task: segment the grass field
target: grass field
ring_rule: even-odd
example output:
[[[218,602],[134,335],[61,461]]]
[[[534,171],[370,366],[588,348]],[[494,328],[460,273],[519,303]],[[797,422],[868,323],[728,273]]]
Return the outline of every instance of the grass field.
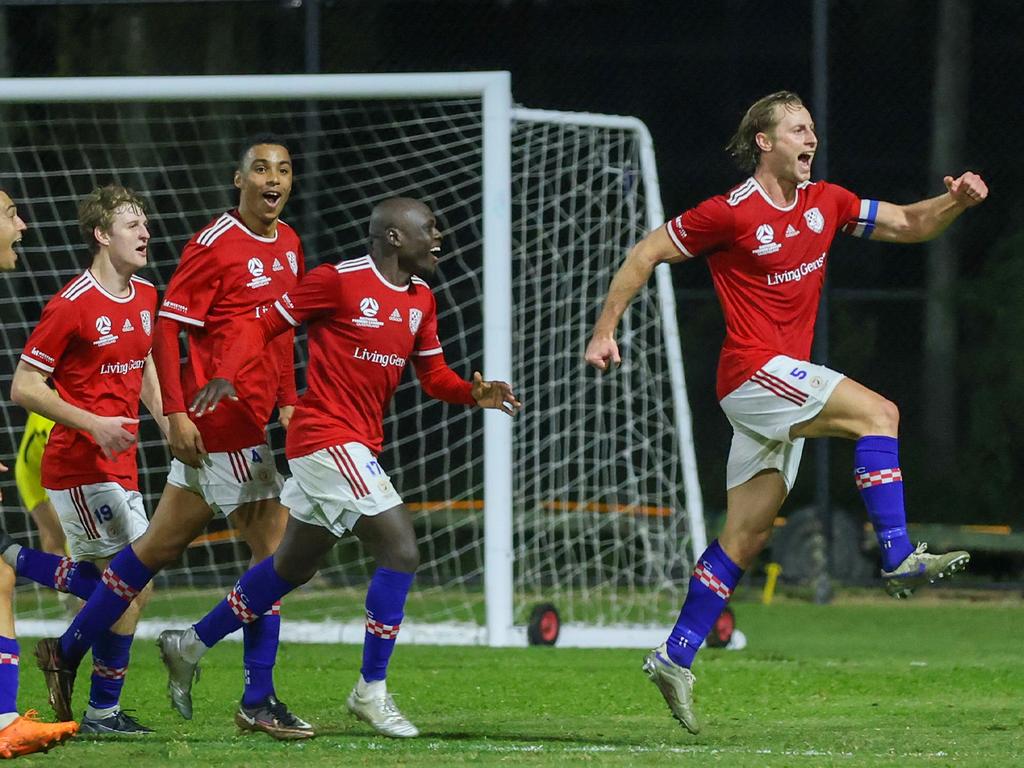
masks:
[[[164,690],[165,680],[152,641],[139,641],[129,675],[123,702],[159,733],[133,742],[78,740],[45,756],[30,756],[24,762],[74,766],[294,766],[603,765],[844,766],[1024,766],[1024,606],[1020,601],[984,602],[951,599],[944,597],[903,602],[847,599],[825,607],[796,602],[736,605],[739,623],[751,643],[744,652],[705,651],[695,667],[697,704],[706,725],[700,736],[690,736],[670,718],[660,696],[639,670],[643,652],[615,650],[445,648],[417,646],[398,648],[389,679],[399,707],[424,731],[420,739],[398,742],[377,737],[345,712],[343,701],[358,672],[359,647],[287,644],[280,650],[278,692],[298,714],[318,725],[319,737],[303,743],[279,743],[262,736],[239,736],[230,719],[240,690],[240,644],[225,644],[210,652],[195,691],[196,719],[185,723],[168,706]],[[23,641],[21,707],[35,706],[48,715],[41,677],[31,660],[32,639]],[[83,710],[89,679],[84,667],[76,689],[76,711]]]

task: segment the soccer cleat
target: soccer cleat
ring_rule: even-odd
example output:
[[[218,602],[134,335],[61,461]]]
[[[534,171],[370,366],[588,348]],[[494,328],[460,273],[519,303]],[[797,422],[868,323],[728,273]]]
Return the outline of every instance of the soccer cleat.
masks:
[[[185,630],[165,630],[158,636],[157,645],[168,674],[168,691],[172,706],[184,719],[192,719],[193,713],[191,690],[193,682],[198,680],[200,676],[199,662],[188,662],[183,656],[180,649],[180,642]]]
[[[71,707],[72,695],[77,669],[66,665],[62,656],[60,638],[43,638],[36,644],[34,652],[39,669],[43,671],[51,705],[59,721],[71,721],[73,717]]]
[[[390,694],[384,689],[377,695],[360,696],[356,686],[349,695],[346,702],[348,710],[355,716],[372,727],[380,734],[394,738],[412,738],[419,735],[419,731],[397,708]]]
[[[24,716],[20,716],[0,731],[0,758],[8,759],[41,751],[45,752],[74,736],[80,726],[74,722],[63,722],[53,723],[41,722],[35,719],[37,712],[29,709]]]
[[[248,707],[240,703],[239,708],[235,715],[235,723],[242,731],[263,732],[278,740],[297,740],[315,737],[315,732],[312,726],[289,711],[286,705],[271,694],[261,703],[253,707]]]
[[[944,554],[932,554],[927,552],[927,544],[923,542],[892,571],[881,571],[887,593],[897,599],[903,599],[911,596],[918,587],[943,579],[965,569],[970,560],[970,554],[965,551],[955,551]]]
[[[690,733],[697,734],[700,730],[700,723],[694,710],[692,690],[696,680],[690,669],[678,665],[668,657],[666,644],[662,644],[646,656],[642,668],[649,678],[658,688],[672,712],[673,717],[681,723]]]
[[[95,736],[138,736],[153,733],[153,730],[142,725],[133,717],[129,715],[123,709],[106,717],[94,719],[83,715],[80,727],[79,734],[87,734]]]

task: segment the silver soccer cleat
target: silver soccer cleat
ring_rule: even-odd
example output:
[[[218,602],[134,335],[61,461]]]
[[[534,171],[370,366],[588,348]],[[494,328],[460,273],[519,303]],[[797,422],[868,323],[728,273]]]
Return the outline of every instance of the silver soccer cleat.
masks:
[[[965,569],[970,560],[970,554],[965,551],[955,551],[943,554],[932,554],[927,552],[927,544],[923,542],[892,571],[881,571],[887,593],[898,599],[909,598],[918,587],[943,579]]]
[[[168,691],[172,706],[185,719],[192,719],[193,713],[191,690],[193,682],[198,680],[200,676],[199,662],[192,663],[186,660],[180,650],[181,639],[187,630],[165,630],[158,636],[157,645],[168,674]]]
[[[668,657],[666,644],[664,643],[645,656],[643,668],[648,677],[658,688],[672,712],[673,717],[681,723],[690,733],[698,734],[701,726],[694,709],[692,690],[696,679],[690,670],[675,663]]]
[[[383,691],[380,695],[360,696],[357,687],[351,691],[346,702],[348,710],[355,716],[375,729],[378,733],[393,738],[412,738],[419,735],[419,729],[414,725],[397,709],[390,694]]]

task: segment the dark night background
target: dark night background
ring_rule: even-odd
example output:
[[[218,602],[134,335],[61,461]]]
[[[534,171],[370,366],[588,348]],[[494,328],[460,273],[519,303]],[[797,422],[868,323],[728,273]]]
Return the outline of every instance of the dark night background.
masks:
[[[510,70],[515,101],[530,107],[635,115],[645,121],[653,134],[665,214],[672,215],[742,180],[722,149],[750,101],[782,87],[802,93],[813,114],[812,3],[733,0],[712,3],[557,0],[341,0],[320,2],[320,61],[310,61],[304,43],[308,6],[293,2],[139,3],[132,4],[2,3],[7,31],[0,72],[10,76],[51,76],[268,73]],[[964,216],[951,231],[959,265],[953,288],[940,298],[956,309],[955,356],[948,361],[956,414],[950,446],[941,456],[929,455],[922,387],[926,248],[837,241],[830,260],[829,363],[897,402],[903,413],[903,461],[913,518],[945,522],[1021,524],[1014,500],[1019,493],[1024,451],[1024,352],[1024,302],[1022,164],[1016,130],[1024,121],[1019,74],[1024,68],[1024,6],[1016,0],[951,1],[968,15],[966,47],[936,50],[940,3],[933,0],[833,0],[829,5],[828,120],[818,122],[828,146],[829,179],[862,195],[902,203],[943,192],[942,178],[930,169],[937,65],[946,58],[967,77],[958,164],[944,172],[979,171],[991,187],[991,200]],[[693,264],[673,268],[701,475],[708,510],[722,510],[724,467],[730,431],[714,400],[712,381],[723,327],[705,267]],[[850,476],[850,446],[835,442],[830,466],[835,504],[859,509]],[[814,498],[813,451],[808,450],[794,503]]]

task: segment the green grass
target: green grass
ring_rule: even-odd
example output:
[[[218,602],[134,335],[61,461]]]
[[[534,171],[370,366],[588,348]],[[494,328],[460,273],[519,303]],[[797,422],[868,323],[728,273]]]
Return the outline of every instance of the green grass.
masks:
[[[999,766],[1016,764],[1024,752],[1024,653],[1024,616],[1020,602],[988,603],[935,599],[902,603],[852,599],[825,607],[785,601],[772,606],[738,604],[739,624],[751,642],[744,652],[706,651],[696,665],[698,706],[706,725],[699,737],[687,734],[669,716],[659,694],[639,670],[642,652],[616,650],[443,648],[406,646],[397,651],[389,679],[398,704],[424,732],[420,739],[398,742],[376,737],[344,711],[344,699],[358,671],[359,647],[286,645],[280,650],[278,692],[298,714],[318,725],[319,738],[305,743],[279,743],[262,736],[238,736],[230,718],[240,691],[240,644],[224,644],[210,652],[195,691],[196,719],[186,723],[168,708],[163,675],[152,641],[139,641],[123,700],[158,734],[136,742],[92,742],[80,739],[46,756],[31,756],[24,761],[73,766],[303,766],[592,765],[855,766]],[[21,705],[47,711],[41,679],[31,660],[32,640],[23,640]],[[89,683],[84,669],[76,690],[76,711],[82,710]]]

